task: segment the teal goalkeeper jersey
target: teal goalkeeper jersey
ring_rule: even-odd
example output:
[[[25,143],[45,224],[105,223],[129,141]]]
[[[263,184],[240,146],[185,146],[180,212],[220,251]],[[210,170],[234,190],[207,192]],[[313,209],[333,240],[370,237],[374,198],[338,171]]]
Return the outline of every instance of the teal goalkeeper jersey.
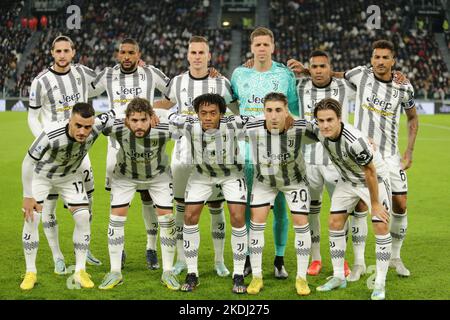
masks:
[[[264,106],[263,104],[265,95],[271,92],[277,92],[285,94],[288,98],[289,110],[292,114],[298,116],[299,105],[299,101],[296,88],[296,81],[294,73],[282,63],[272,61],[272,65],[271,69],[265,72],[259,72],[252,68],[240,67],[236,68],[233,73],[231,78],[231,82],[234,98],[239,100],[240,108],[240,114],[250,116],[258,116],[262,115]]]

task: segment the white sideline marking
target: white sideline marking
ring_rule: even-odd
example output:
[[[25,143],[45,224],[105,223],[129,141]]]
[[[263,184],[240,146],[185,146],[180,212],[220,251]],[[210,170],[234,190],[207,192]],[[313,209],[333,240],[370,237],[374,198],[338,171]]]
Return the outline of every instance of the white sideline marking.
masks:
[[[442,129],[446,130],[450,130],[450,126],[445,126],[437,125],[426,123],[419,123],[419,126],[426,126]]]

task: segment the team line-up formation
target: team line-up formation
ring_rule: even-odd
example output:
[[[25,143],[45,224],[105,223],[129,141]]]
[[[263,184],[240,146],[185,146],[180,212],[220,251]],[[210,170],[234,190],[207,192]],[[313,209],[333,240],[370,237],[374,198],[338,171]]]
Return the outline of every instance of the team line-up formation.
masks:
[[[28,124],[35,137],[24,158],[22,167],[24,224],[22,237],[27,273],[20,287],[24,290],[32,290],[37,280],[36,257],[39,244],[38,226],[41,221],[52,252],[56,275],[67,274],[65,261],[59,245],[56,202],[59,195],[75,220],[73,239],[76,264],[74,282],[82,288],[93,288],[94,284],[86,270],[86,264],[101,265],[89,249],[91,228],[94,179],[88,152],[99,136],[104,135],[108,138],[105,187],[111,194],[109,223],[107,234],[111,270],[104,277],[98,289],[109,290],[124,282],[122,271],[126,261],[124,228],[130,204],[137,190],[142,200],[142,214],[147,233],[146,256],[148,269],[159,269],[156,241],[159,228],[162,269],[161,281],[169,290],[194,291],[199,284],[198,257],[200,246],[199,219],[204,205],[209,207],[214,253],[214,268],[219,278],[231,275],[224,261],[226,222],[223,205],[226,200],[230,217],[233,261],[231,289],[236,294],[258,294],[263,288],[262,254],[265,246],[264,233],[269,212],[273,207],[274,277],[281,279],[289,278],[284,263],[289,221],[288,206],[294,229],[297,266],[295,289],[300,296],[311,294],[306,276],[317,276],[323,267],[320,249],[320,214],[324,187],[332,199],[328,223],[329,246],[333,273],[316,291],[326,291],[345,288],[348,282],[358,281],[366,271],[365,244],[368,232],[367,216],[370,215],[375,238],[376,278],[370,299],[383,300],[386,295],[386,276],[389,266],[405,277],[411,275],[399,256],[407,228],[407,170],[411,165],[418,124],[413,87],[401,73],[393,70],[395,63],[395,47],[388,39],[372,42],[371,66],[358,66],[345,72],[332,71],[330,54],[319,50],[311,52],[307,67],[293,58],[284,64],[272,60],[274,37],[270,29],[259,27],[250,36],[253,59],[235,69],[230,80],[208,66],[211,56],[207,38],[194,35],[189,42],[187,71],[169,80],[158,68],[141,62],[139,44],[129,37],[120,43],[117,66],[106,68],[98,74],[84,65],[72,63],[76,46],[67,36],[58,36],[52,43],[51,52],[54,62],[33,80],[29,100]],[[106,91],[111,111],[97,115],[87,100]],[[406,112],[408,135],[406,151],[401,155],[398,144],[400,112]],[[355,264],[350,268],[345,258],[347,233],[351,233]],[[349,103],[355,101],[354,125],[348,123]],[[170,139],[175,141],[170,163],[165,149]],[[186,275],[183,283],[177,279],[184,270]],[[162,95],[161,99],[154,98],[156,88]],[[245,277],[251,274],[252,280],[246,285]]]

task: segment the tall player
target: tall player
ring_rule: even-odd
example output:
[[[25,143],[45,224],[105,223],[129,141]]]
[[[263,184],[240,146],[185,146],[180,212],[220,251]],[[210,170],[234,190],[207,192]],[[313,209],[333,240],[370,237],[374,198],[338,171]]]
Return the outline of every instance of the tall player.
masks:
[[[29,99],[28,124],[34,136],[38,138],[44,127],[51,123],[68,119],[71,113],[72,108],[77,102],[88,102],[88,85],[96,76],[95,72],[81,64],[71,64],[76,52],[74,44],[68,36],[59,36],[52,42],[51,53],[54,60],[53,65],[41,72],[32,82]],[[43,204],[42,217],[43,228],[51,249],[55,266],[54,272],[61,275],[66,273],[64,257],[60,249],[58,234],[58,223],[56,219],[56,202],[59,194],[50,193]],[[92,221],[92,209],[94,185],[94,180],[89,156],[86,156],[79,169],[84,177],[83,181],[89,198],[89,208]],[[102,265],[88,250],[87,263],[94,265]]]
[[[407,228],[407,177],[405,172],[412,164],[414,146],[418,130],[418,118],[415,106],[414,95],[414,89],[410,83],[402,84],[394,82],[392,70],[395,64],[395,52],[393,43],[385,40],[379,40],[372,44],[371,70],[363,65],[346,72],[344,76],[350,82],[357,87],[357,95],[355,115],[355,126],[373,141],[389,166],[392,189],[393,217],[391,225],[392,243],[392,256],[390,264],[400,276],[409,276],[410,272],[404,265],[400,257],[400,253]],[[401,157],[398,144],[400,116],[402,108],[407,115],[408,141],[406,150]],[[361,274],[365,272],[364,253],[364,246],[362,246],[361,256],[359,269]],[[356,209],[360,212],[367,212],[367,206],[361,202]],[[354,278],[360,278],[356,274]]]
[[[316,103],[325,98],[333,98],[339,101],[342,107],[342,120],[347,123],[348,115],[348,108],[349,100],[353,100],[355,92],[353,86],[343,79],[331,77],[331,67],[330,58],[326,52],[318,50],[311,52],[309,59],[309,69],[310,77],[301,77],[297,86],[299,99],[303,102],[299,106],[299,114],[307,120],[314,120],[313,114]],[[319,214],[321,209],[323,190],[326,186],[330,199],[339,178],[339,174],[320,143],[316,144],[304,145],[303,150],[311,195],[311,202],[310,213],[308,217],[311,230],[311,263],[308,269],[308,275],[318,275],[322,268],[322,264],[320,250],[320,218]],[[288,66],[295,70],[299,65],[298,61],[292,59],[288,61]],[[344,263],[346,277],[351,273],[346,260]]]
[[[271,92],[279,92],[284,94],[288,97],[289,109],[293,115],[298,115],[298,101],[295,83],[295,76],[286,66],[272,60],[272,56],[275,47],[273,32],[267,28],[259,27],[252,32],[250,37],[251,43],[251,51],[254,57],[254,64],[252,68],[243,67],[239,67],[235,69],[232,75],[231,82],[234,96],[239,102],[240,115],[262,115],[264,110],[263,99],[265,95]],[[284,257],[289,223],[286,205],[283,194],[279,193],[274,203],[274,223],[273,227],[275,247],[275,254],[274,267],[275,277],[281,279],[286,279],[288,274],[284,266]],[[253,166],[248,146],[241,146],[241,153],[245,150],[246,156],[245,173],[248,185],[248,201],[249,201],[251,193],[253,177]],[[250,227],[250,203],[248,202],[246,212],[246,219],[247,227]],[[251,269],[249,257],[247,256],[245,272],[245,276],[250,273]]]
[[[221,95],[227,104],[231,102],[232,98],[230,82],[224,76],[211,77],[208,65],[211,59],[208,42],[206,38],[199,36],[192,36],[189,42],[188,53],[189,70],[173,78],[168,86],[166,96],[170,101],[161,102],[166,108],[176,104],[178,113],[186,115],[196,115],[192,103],[195,98],[205,93],[215,93]],[[172,158],[171,168],[174,181],[174,197],[177,202],[176,208],[177,252],[177,261],[174,267],[174,273],[178,275],[187,268],[184,255],[183,244],[183,228],[185,207],[184,196],[189,176],[193,168],[191,163],[187,163],[187,139],[183,137],[176,141]],[[230,272],[225,265],[223,255],[225,240],[226,222],[223,207],[223,194],[217,187],[208,201],[208,205],[211,215],[211,232],[213,240],[215,255],[215,262],[214,267],[218,275],[223,277],[228,276]]]
[[[118,117],[123,117],[127,104],[136,97],[145,98],[153,105],[155,89],[157,89],[163,94],[165,93],[167,84],[169,80],[161,71],[153,66],[137,66],[141,56],[140,48],[138,44],[135,40],[127,38],[120,43],[118,55],[119,64],[113,67],[107,67],[101,72],[91,84],[89,96],[97,96],[106,90],[109,100],[110,109],[115,110]],[[137,190],[141,193],[142,207],[142,213],[147,234],[146,256],[147,262],[148,269],[158,269],[159,267],[157,256],[156,245],[158,221],[153,204],[153,202],[147,190]],[[112,173],[116,163],[116,156],[120,148],[117,143],[109,138],[108,143],[106,178],[106,189],[110,191],[110,182]],[[125,257],[125,252],[123,252],[122,260],[124,263]]]
[[[35,140],[29,149],[23,161],[22,168],[23,198],[23,210],[25,219],[22,237],[26,264],[26,275],[20,286],[21,290],[29,290],[33,288],[37,280],[36,257],[39,244],[39,233],[38,229],[40,218],[39,213],[34,211],[53,191],[60,194],[72,214],[75,224],[73,235],[73,240],[76,264],[75,268],[74,281],[83,288],[92,288],[94,284],[85,270],[87,252],[91,238],[89,201],[83,180],[83,175],[79,168],[84,158],[103,130],[113,125],[115,117],[113,111],[95,117],[94,107],[86,103],[78,103],[74,105],[68,120],[50,123]]]

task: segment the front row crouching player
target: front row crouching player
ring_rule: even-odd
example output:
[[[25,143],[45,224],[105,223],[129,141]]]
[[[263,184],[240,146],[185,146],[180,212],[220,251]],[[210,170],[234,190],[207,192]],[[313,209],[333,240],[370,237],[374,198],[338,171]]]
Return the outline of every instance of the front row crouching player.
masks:
[[[308,216],[310,204],[310,198],[305,163],[301,152],[302,144],[317,142],[317,138],[313,137],[311,132],[307,133],[305,120],[295,121],[293,126],[289,123],[288,101],[286,96],[281,93],[269,93],[264,98],[264,108],[265,122],[261,121],[254,124],[248,123],[247,129],[252,157],[255,161],[255,173],[251,198],[251,214],[249,244],[249,249],[253,278],[247,289],[247,294],[258,294],[263,287],[262,270],[262,254],[265,242],[264,233],[267,217],[271,206],[280,191],[284,194],[291,211],[295,234],[295,247],[297,258],[297,275],[295,285],[298,295],[308,295],[310,291],[306,278],[311,245],[311,238],[308,220]]]
[[[244,281],[244,267],[248,245],[247,232],[245,224],[245,211],[247,192],[246,183],[243,171],[243,162],[236,157],[239,155],[238,140],[242,138],[246,123],[249,118],[242,116],[223,117],[226,111],[226,102],[219,94],[203,94],[194,99],[193,105],[198,117],[191,117],[175,113],[169,116],[170,123],[178,128],[177,133],[186,137],[188,150],[187,154],[192,156],[191,162],[195,167],[188,180],[185,195],[185,202],[186,206],[183,230],[184,250],[188,271],[185,282],[180,289],[187,292],[194,290],[199,284],[198,261],[198,253],[200,245],[199,220],[203,206],[218,184],[222,190],[229,209],[232,228],[231,243],[233,255],[233,292],[239,294],[246,293],[246,288]]]
[[[111,289],[122,283],[121,262],[122,253],[124,246],[124,228],[129,206],[137,190],[147,190],[155,203],[160,229],[160,238],[163,270],[161,282],[171,290],[178,290],[181,286],[172,271],[176,243],[175,232],[175,220],[172,212],[173,204],[172,178],[170,173],[167,155],[165,151],[166,145],[171,136],[168,122],[161,118],[161,122],[154,127],[150,127],[154,113],[148,100],[140,98],[134,98],[128,105],[125,111],[125,119],[117,119],[113,126],[102,132],[120,145],[111,181],[111,212],[108,233],[108,246],[110,258],[111,270],[105,276],[99,289]]]
[[[39,228],[40,214],[34,210],[39,208],[49,194],[60,194],[71,212],[75,222],[73,237],[76,264],[74,278],[75,282],[83,288],[93,288],[94,284],[85,270],[86,260],[91,235],[89,219],[90,217],[88,196],[84,187],[82,174],[77,170],[90,149],[102,131],[112,125],[114,121],[114,111],[95,116],[95,112],[92,106],[86,103],[76,103],[73,108],[70,118],[63,122],[57,122],[49,124],[36,139],[30,147],[22,165],[23,201],[23,208],[25,219],[22,237],[26,264],[26,275],[19,288],[26,290],[32,289],[37,281],[36,258],[39,242]]]
[[[374,289],[371,296],[371,300],[385,300],[385,286],[386,276],[391,255],[392,240],[389,230],[389,220],[391,208],[391,193],[388,168],[382,159],[380,153],[370,145],[368,139],[358,130],[346,123],[341,123],[341,106],[339,102],[329,97],[320,101],[313,110],[316,123],[312,123],[314,133],[323,145],[333,163],[336,167],[341,177],[332,196],[329,223],[330,251],[333,268],[333,276],[324,285],[317,287],[317,291],[329,291],[333,289],[346,287],[346,281],[344,273],[344,260],[346,244],[344,225],[349,215],[354,209],[360,199],[371,206],[372,223],[376,240],[376,276]]]

